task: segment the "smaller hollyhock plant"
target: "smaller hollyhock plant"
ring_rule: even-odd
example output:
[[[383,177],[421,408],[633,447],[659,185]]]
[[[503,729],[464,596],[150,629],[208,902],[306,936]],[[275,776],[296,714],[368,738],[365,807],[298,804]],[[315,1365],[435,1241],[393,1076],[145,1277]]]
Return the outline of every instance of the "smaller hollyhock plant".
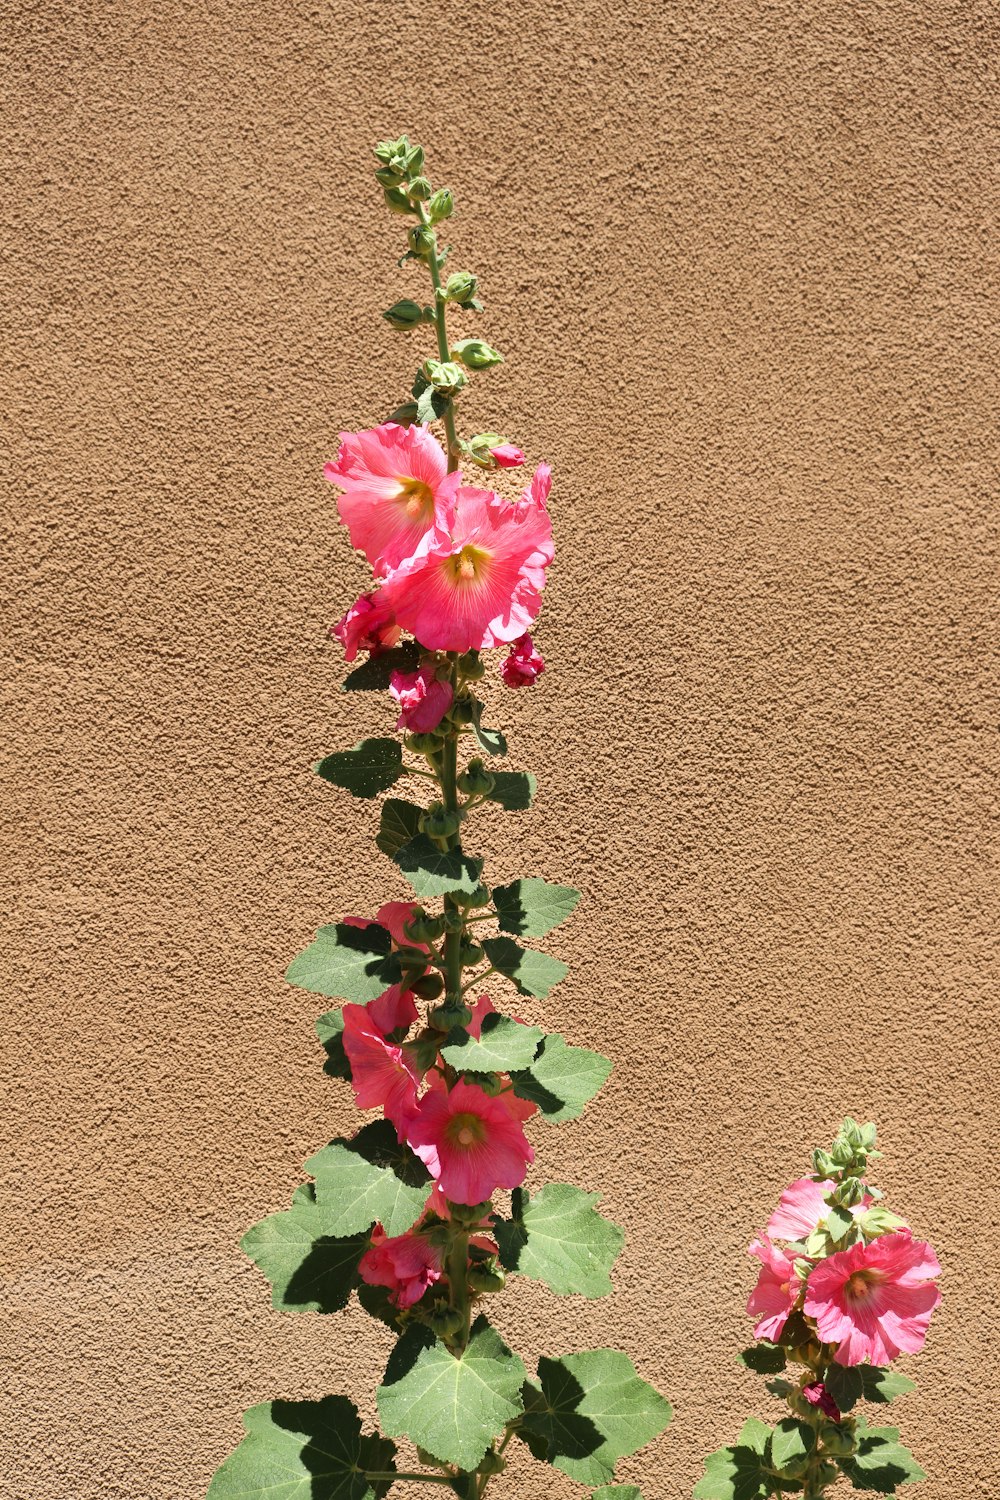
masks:
[[[813,1174],[793,1181],[783,1192],[763,1234],[752,1240],[748,1251],[760,1266],[747,1306],[758,1342],[739,1357],[747,1368],[770,1377],[768,1391],[785,1400],[790,1413],[772,1429],[753,1419],[745,1425],[737,1444],[708,1456],[705,1475],[694,1491],[697,1500],[731,1500],[738,1493],[748,1499],[792,1491],[819,1500],[842,1474],[857,1488],[886,1493],[925,1476],[892,1427],[873,1426],[851,1412],[861,1398],[882,1404],[914,1388],[913,1382],[890,1367],[899,1355],[920,1352],[940,1293],[936,1284],[941,1269],[930,1246],[914,1237],[909,1227],[881,1204],[881,1192],[866,1180],[869,1159],[877,1158],[875,1127],[846,1119],[830,1151],[813,1153]]]

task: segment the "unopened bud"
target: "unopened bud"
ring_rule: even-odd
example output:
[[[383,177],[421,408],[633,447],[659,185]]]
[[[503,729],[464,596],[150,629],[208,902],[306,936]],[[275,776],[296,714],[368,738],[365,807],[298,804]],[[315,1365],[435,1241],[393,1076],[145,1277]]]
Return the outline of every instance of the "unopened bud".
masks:
[[[484,907],[490,904],[492,892],[486,884],[480,884],[473,893],[453,892],[451,900],[464,910],[469,910]]]
[[[470,1267],[468,1273],[468,1284],[474,1291],[485,1294],[499,1292],[505,1286],[505,1275],[497,1262],[493,1266],[485,1265],[481,1266],[475,1265]],[[500,1460],[501,1469],[504,1461]]]
[[[482,660],[477,650],[471,650],[460,656],[458,664],[460,674],[467,680],[478,680],[485,674],[485,664]]]
[[[420,998],[429,1001],[435,1000],[443,993],[444,983],[440,975],[435,973],[428,973],[412,981],[409,987],[412,992]]]
[[[392,212],[400,214],[408,214],[412,213],[412,207],[405,193],[400,187],[390,187],[385,189],[384,196],[386,205]]]
[[[421,324],[424,320],[423,308],[417,303],[409,299],[404,299],[399,301],[382,313],[383,318],[394,328],[400,330],[409,330]]]
[[[432,230],[423,225],[416,225],[408,231],[408,243],[411,254],[419,259],[426,261],[430,261],[435,249],[435,238]]]
[[[462,303],[474,297],[477,287],[477,277],[471,273],[463,271],[453,273],[449,276],[443,291],[444,300]]]
[[[467,1006],[461,1005],[445,1004],[431,1010],[427,1017],[429,1025],[439,1031],[447,1033],[458,1027],[467,1026],[472,1017],[472,1012]]]
[[[404,179],[399,173],[388,167],[384,167],[375,171],[376,180],[385,188],[392,188],[400,186]]]
[[[435,1310],[427,1316],[427,1322],[431,1329],[442,1339],[449,1338],[460,1330],[464,1324],[464,1316],[458,1308],[445,1307],[439,1311]]]
[[[495,778],[485,767],[483,760],[478,756],[469,761],[467,768],[457,777],[458,788],[464,795],[473,796],[488,796],[495,786]]]
[[[422,813],[419,822],[419,831],[434,839],[448,839],[458,832],[462,819],[462,814],[458,811],[449,811],[439,804]]]
[[[427,380],[437,390],[450,393],[457,391],[467,384],[468,377],[463,369],[457,364],[451,361],[444,362],[431,358],[424,362],[422,369]]]
[[[402,946],[396,949],[396,955],[402,971],[415,971],[422,974],[428,966],[428,955],[419,949],[407,946]]]
[[[452,192],[447,188],[442,188],[433,193],[428,203],[428,212],[432,224],[450,217],[453,211],[454,203]]]
[[[476,703],[470,698],[463,697],[454,700],[448,714],[449,720],[454,724],[469,724],[474,722],[476,715]]]
[[[441,737],[434,733],[414,733],[406,735],[404,742],[406,748],[426,755],[439,749],[441,742]]]
[[[451,354],[469,369],[478,370],[491,368],[503,362],[503,356],[485,341],[476,337],[460,341],[452,347]]]
[[[429,180],[422,175],[415,177],[409,182],[408,195],[411,201],[418,202],[425,201],[430,198],[432,189]]]
[[[474,967],[483,961],[485,954],[482,944],[467,937],[461,944],[460,955],[461,964],[463,968]]]

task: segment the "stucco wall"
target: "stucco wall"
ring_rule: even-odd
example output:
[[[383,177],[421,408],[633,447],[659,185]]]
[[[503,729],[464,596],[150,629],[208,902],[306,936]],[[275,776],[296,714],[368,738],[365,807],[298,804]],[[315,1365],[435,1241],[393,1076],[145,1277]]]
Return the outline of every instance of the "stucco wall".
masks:
[[[362,582],[321,473],[339,429],[369,424],[395,405],[414,355],[377,313],[420,285],[369,177],[372,141],[404,128],[427,143],[433,179],[455,187],[457,262],[479,270],[488,311],[479,326],[509,362],[479,384],[473,415],[554,462],[558,553],[538,634],[550,668],[537,691],[494,696],[518,764],[539,774],[538,809],[483,828],[495,878],[530,872],[582,885],[587,902],[551,944],[573,967],[567,983],[523,1012],[615,1057],[614,1079],[582,1122],[536,1134],[537,1175],[585,1183],[629,1232],[612,1299],[592,1304],[517,1284],[496,1307],[497,1323],[521,1351],[558,1353],[613,1339],[677,1405],[670,1432],[622,1469],[653,1500],[686,1497],[705,1453],[775,1406],[733,1359],[746,1336],[747,1240],[844,1111],[880,1121],[890,1201],[939,1247],[946,1295],[898,1420],[930,1476],[922,1500],[971,1500],[996,1494],[995,1392],[984,1373],[995,1345],[997,1024],[994,837],[996,284],[986,246],[995,211],[995,9],[981,2],[632,4],[601,0],[455,8],[428,3],[41,4],[8,8],[4,407],[14,586],[4,597],[8,865],[13,875],[3,1115],[6,1241],[3,1492],[13,1500],[198,1500],[254,1401],[350,1389],[370,1403],[389,1336],[359,1315],[281,1317],[235,1243],[246,1225],[285,1204],[305,1156],[356,1119],[346,1087],[324,1078],[311,1024],[322,1003],[282,982],[283,967],[319,923],[405,893],[395,868],[372,850],[373,814],[309,776],[316,756],[385,727],[385,704],[339,695],[340,654],[324,633]],[[518,1460],[508,1496],[577,1494],[570,1482]]]

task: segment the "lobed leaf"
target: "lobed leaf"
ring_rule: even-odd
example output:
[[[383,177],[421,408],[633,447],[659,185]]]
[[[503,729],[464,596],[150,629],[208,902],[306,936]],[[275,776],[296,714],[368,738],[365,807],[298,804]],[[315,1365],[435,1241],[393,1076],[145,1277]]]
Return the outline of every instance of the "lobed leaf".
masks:
[[[553,986],[562,980],[568,972],[568,965],[548,955],[525,949],[508,937],[495,937],[483,939],[483,947],[493,967],[512,981],[520,994],[546,998]]]
[[[285,975],[288,982],[314,993],[364,1005],[400,979],[401,972],[398,959],[391,951],[390,934],[376,922],[363,927],[338,923],[320,928],[314,941],[293,960]]]
[[[399,1340],[388,1361],[385,1378],[377,1393],[378,1410],[386,1431],[394,1436],[406,1435],[416,1444],[445,1462],[473,1471],[494,1440],[522,1410],[521,1389],[526,1373],[523,1363],[507,1346],[482,1315],[473,1326],[467,1348],[458,1359],[424,1327],[412,1326]]]
[[[540,1358],[538,1365],[539,1386],[527,1383],[524,1394],[525,1412],[519,1432],[533,1453],[582,1483],[602,1485],[612,1478],[616,1461],[637,1451],[665,1428],[672,1414],[669,1404],[649,1385],[640,1379],[627,1355],[612,1349],[600,1349],[566,1356],[559,1360]]]
[[[315,1024],[315,1031],[328,1056],[324,1066],[324,1072],[333,1077],[342,1079],[348,1082],[352,1081],[351,1065],[343,1044],[344,1019],[342,1010],[338,1008],[330,1011],[319,1017]]]
[[[206,1500],[375,1500],[385,1494],[392,1481],[374,1482],[365,1478],[365,1471],[386,1472],[394,1469],[395,1444],[379,1436],[363,1434],[356,1406],[344,1396],[330,1396],[318,1401],[276,1401],[254,1407],[244,1414],[245,1438],[232,1455],[224,1461],[211,1482]]]
[[[401,1145],[392,1124],[383,1118],[364,1127],[352,1140],[336,1140],[311,1157],[304,1167],[315,1179],[317,1202],[323,1211],[328,1233],[343,1236],[369,1230],[378,1221],[390,1237],[405,1232],[422,1212],[428,1195],[430,1176],[422,1162],[405,1144]]]
[[[507,1073],[524,1068],[531,1063],[544,1035],[540,1027],[524,1025],[498,1013],[490,1013],[484,1018],[479,1039],[475,1038],[467,1031],[459,1027],[450,1033],[448,1044],[440,1050],[444,1061],[460,1071],[486,1073],[490,1072]]]
[[[356,797],[370,799],[392,786],[402,773],[402,750],[399,741],[386,738],[370,738],[361,741],[350,750],[335,752],[319,762],[315,768],[321,778],[346,790]]]
[[[419,820],[424,810],[418,805],[404,799],[388,798],[382,804],[379,831],[375,840],[377,847],[392,859],[397,851],[419,835]]]
[[[880,1404],[886,1404],[899,1396],[916,1389],[916,1383],[909,1378],[890,1369],[864,1365],[847,1367],[831,1362],[824,1376],[824,1383],[842,1413],[850,1411],[861,1398]]]
[[[777,1492],[776,1484],[767,1467],[763,1453],[749,1445],[737,1445],[719,1449],[707,1456],[704,1462],[705,1473],[693,1490],[694,1500],[764,1500]]]
[[[612,1070],[611,1061],[599,1054],[587,1049],[568,1045],[560,1034],[553,1033],[545,1037],[530,1068],[512,1075],[515,1094],[536,1103],[544,1117],[554,1123],[576,1118],[600,1089]]]
[[[876,1491],[880,1493],[893,1493],[898,1487],[924,1480],[926,1475],[908,1448],[899,1442],[899,1430],[893,1427],[870,1427],[863,1419],[859,1419],[856,1434],[859,1449],[853,1456],[837,1459],[840,1467],[856,1489]]]
[[[392,856],[419,897],[431,898],[458,891],[469,894],[476,890],[483,864],[482,859],[471,859],[458,850],[441,851],[425,834],[418,834],[396,850]]]
[[[345,1307],[357,1280],[358,1262],[371,1243],[368,1230],[348,1238],[331,1235],[324,1210],[316,1201],[313,1184],[305,1184],[295,1192],[291,1209],[268,1216],[246,1232],[240,1243],[243,1251],[272,1285],[272,1305],[280,1311],[333,1313]]]
[[[624,1232],[594,1210],[600,1196],[567,1184],[549,1183],[533,1196],[519,1188],[512,1193],[512,1216],[510,1221],[494,1217],[493,1228],[503,1267],[543,1282],[557,1295],[580,1294],[589,1298],[601,1297],[613,1291],[609,1273],[623,1245]]]
[[[811,1453],[816,1441],[816,1429],[804,1422],[791,1418],[785,1418],[778,1423],[772,1435],[770,1452],[772,1466],[781,1470],[792,1464],[802,1467],[801,1462]],[[797,1471],[793,1467],[792,1474]]]
[[[773,1344],[764,1339],[744,1349],[737,1357],[738,1362],[757,1374],[777,1374],[786,1368],[786,1352],[782,1346]]]
[[[570,887],[551,883],[539,878],[516,880],[509,885],[494,888],[492,897],[502,931],[521,936],[542,937],[572,914],[580,899],[580,892]]]
[[[487,799],[497,803],[507,810],[526,810],[531,807],[537,787],[537,780],[531,773],[502,771],[493,771],[494,786]]]

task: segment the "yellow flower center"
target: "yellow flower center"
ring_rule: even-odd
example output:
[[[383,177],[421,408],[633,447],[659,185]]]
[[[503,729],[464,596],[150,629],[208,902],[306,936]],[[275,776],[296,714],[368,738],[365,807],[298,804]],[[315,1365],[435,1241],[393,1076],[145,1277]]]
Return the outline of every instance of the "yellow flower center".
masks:
[[[883,1279],[881,1273],[873,1269],[854,1272],[849,1278],[845,1286],[845,1296],[852,1301],[857,1302],[866,1300],[870,1295],[872,1288]]]
[[[397,499],[403,508],[407,517],[414,521],[418,520],[428,525],[434,520],[434,499],[432,490],[426,483],[413,477],[399,476],[399,490]]]
[[[487,551],[468,543],[458,552],[447,559],[446,566],[450,573],[452,583],[457,586],[477,584],[491,556]]]
[[[468,1149],[482,1142],[486,1133],[484,1124],[480,1117],[474,1113],[462,1112],[452,1117],[447,1126],[447,1137],[452,1144]]]

